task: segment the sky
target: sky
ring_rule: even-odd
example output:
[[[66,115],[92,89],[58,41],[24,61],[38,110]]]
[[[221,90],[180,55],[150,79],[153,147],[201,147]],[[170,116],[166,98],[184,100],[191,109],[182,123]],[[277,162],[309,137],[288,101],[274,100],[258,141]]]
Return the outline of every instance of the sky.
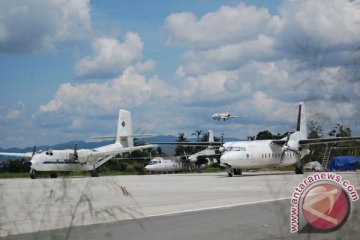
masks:
[[[360,135],[359,119],[360,99],[360,1],[336,0],[299,1],[221,0],[191,0],[179,1],[157,0],[150,1],[142,0],[127,1],[123,0],[0,0],[0,147],[23,147],[37,145],[50,145],[75,140],[87,140],[93,136],[115,134],[119,109],[126,109],[132,112],[134,132],[173,135],[183,132],[189,137],[196,130],[206,131],[211,128],[217,136],[222,132],[228,137],[246,138],[264,130],[280,133],[295,129],[298,103],[302,100],[306,104],[308,121],[317,121],[327,133],[338,123],[351,128],[354,135]],[[228,111],[239,117],[226,122],[213,121],[211,114]]]

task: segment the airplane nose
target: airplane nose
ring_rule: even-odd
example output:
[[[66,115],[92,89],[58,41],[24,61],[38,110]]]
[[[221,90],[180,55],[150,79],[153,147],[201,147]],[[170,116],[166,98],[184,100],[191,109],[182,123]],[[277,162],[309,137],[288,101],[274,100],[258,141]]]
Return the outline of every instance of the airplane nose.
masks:
[[[226,163],[230,164],[235,158],[234,153],[230,152],[226,152],[222,154],[220,158],[220,162],[222,163]]]

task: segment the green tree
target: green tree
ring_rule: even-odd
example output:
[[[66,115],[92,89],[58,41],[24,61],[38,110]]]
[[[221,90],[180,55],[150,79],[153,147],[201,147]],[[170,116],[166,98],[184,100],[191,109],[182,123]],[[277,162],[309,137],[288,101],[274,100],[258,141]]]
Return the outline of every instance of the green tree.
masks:
[[[329,136],[332,137],[351,137],[351,129],[340,124],[336,124],[332,131],[329,132]]]
[[[309,139],[313,139],[322,138],[324,134],[323,135],[323,130],[321,126],[320,126],[318,122],[314,121],[310,121],[310,123],[308,129],[308,137]]]
[[[199,143],[200,137],[203,131],[201,130],[194,130],[196,131],[192,133],[191,136],[195,135],[196,137],[197,135],[197,140]]]
[[[307,154],[303,160],[304,163],[313,161],[317,161],[321,164],[322,160],[326,146],[322,145],[310,145],[309,150],[310,151],[308,155]],[[318,122],[314,121],[310,121],[310,123],[308,127],[308,139],[313,139],[322,138],[324,134],[323,132],[324,132],[322,128]]]
[[[175,149],[175,155],[177,156],[181,156],[185,154],[193,154],[194,152],[194,148],[190,146],[186,146],[178,145]],[[183,142],[189,142],[185,136],[185,133],[181,132],[183,133],[179,133],[178,139],[176,141],[180,143]]]
[[[256,140],[260,140],[273,139],[273,135],[270,131],[266,130],[265,131],[261,131],[257,134],[256,139]]]

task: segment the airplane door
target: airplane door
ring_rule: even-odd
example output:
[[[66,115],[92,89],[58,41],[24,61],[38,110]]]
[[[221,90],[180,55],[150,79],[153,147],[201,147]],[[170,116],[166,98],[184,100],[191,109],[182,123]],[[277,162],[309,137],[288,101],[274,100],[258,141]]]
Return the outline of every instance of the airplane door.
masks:
[[[256,147],[254,146],[248,146],[247,149],[246,155],[246,159],[250,161],[254,161],[255,159],[255,155]]]

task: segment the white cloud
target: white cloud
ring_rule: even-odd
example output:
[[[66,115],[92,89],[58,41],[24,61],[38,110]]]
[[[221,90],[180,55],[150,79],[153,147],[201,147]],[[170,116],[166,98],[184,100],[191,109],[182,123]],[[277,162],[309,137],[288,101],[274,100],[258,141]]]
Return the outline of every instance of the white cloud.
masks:
[[[348,50],[354,50],[359,44],[358,36],[360,35],[360,1],[336,0],[329,1],[325,0],[319,0],[317,1],[285,1],[280,10],[280,17],[283,23],[284,27],[283,31],[281,32],[282,42],[280,43],[284,44],[290,48],[294,48],[296,44],[303,44],[307,42],[310,44],[314,44],[318,47],[331,51]]]
[[[207,13],[199,19],[192,13],[188,12],[178,13],[174,13],[168,16],[166,20],[166,24],[169,34],[167,41],[170,45],[189,47],[201,48],[201,49],[235,43],[241,41],[251,39],[258,36],[259,33],[265,33],[270,31],[277,32],[281,25],[277,18],[272,18],[267,9],[263,8],[259,9],[253,6],[248,6],[244,4],[240,4],[234,7],[222,6],[218,11]]]
[[[102,83],[86,83],[73,85],[68,83],[61,85],[53,99],[46,104],[40,107],[41,112],[74,112],[78,114],[92,114],[101,112],[112,113],[116,112],[121,107],[135,107],[140,105],[152,98],[170,97],[173,91],[157,77],[147,79],[142,75],[135,71],[134,67],[130,67],[125,70],[123,74],[116,78]]]
[[[12,107],[1,107],[0,105],[0,121],[11,121],[16,120],[22,117],[23,117],[24,112],[25,108],[25,104],[21,101],[18,101],[16,105]]]
[[[4,0],[1,2],[0,15],[0,52],[13,53],[42,53],[56,50],[61,45],[67,43],[84,39],[91,31],[91,27],[90,8],[88,0],[30,0],[26,1],[16,0]]]
[[[192,51],[185,54],[184,59],[184,63],[181,70],[184,74],[194,75],[219,70],[226,70],[237,69],[244,64],[253,61],[271,59],[278,55],[274,49],[274,39],[261,34],[254,39],[240,42],[237,44],[225,45],[215,48],[197,51]]]
[[[125,36],[124,42],[122,44],[116,39],[112,37],[101,37],[94,40],[92,47],[94,54],[90,56],[85,57],[78,61],[75,66],[75,73],[77,77],[84,78],[92,78],[96,77],[105,78],[113,77],[119,75],[123,70],[131,65],[136,62],[140,61],[142,56],[143,43],[137,33],[128,32]],[[147,65],[151,65],[151,63],[147,63]]]

